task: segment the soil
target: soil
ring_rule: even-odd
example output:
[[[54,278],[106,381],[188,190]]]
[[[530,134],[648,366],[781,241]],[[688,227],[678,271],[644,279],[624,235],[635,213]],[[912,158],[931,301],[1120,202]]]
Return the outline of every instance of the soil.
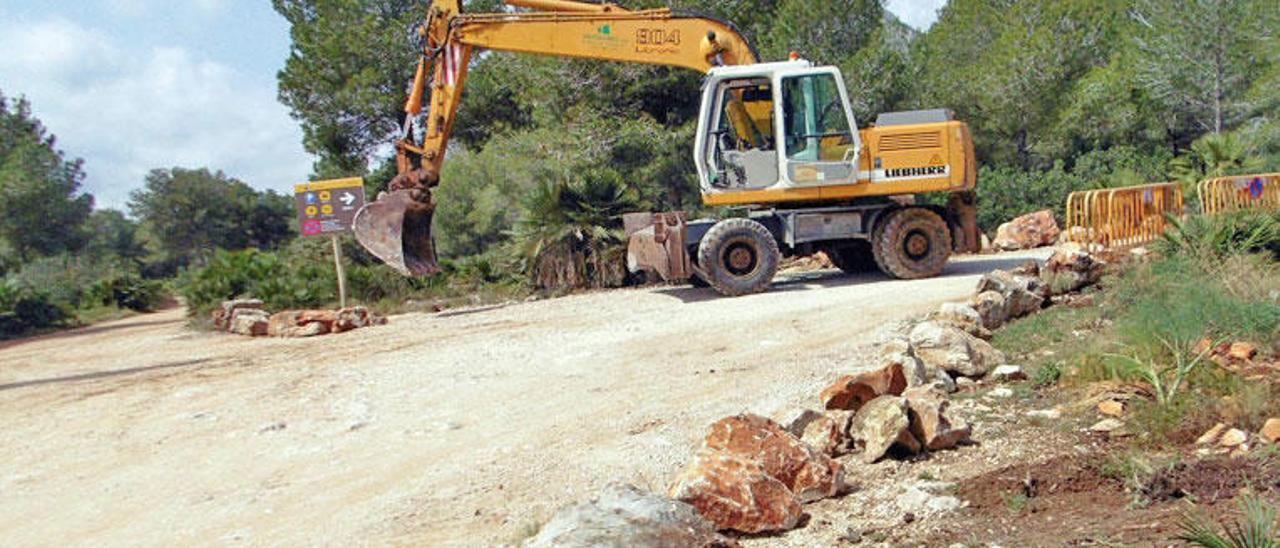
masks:
[[[816,403],[818,391],[836,376],[865,368],[867,347],[902,321],[968,297],[980,274],[1048,254],[1037,252],[957,259],[940,278],[910,281],[826,271],[791,274],[767,294],[721,299],[708,289],[666,287],[594,293],[506,306],[391,317],[390,325],[309,340],[253,339],[190,330],[180,309],[0,345],[0,455],[0,539],[5,545],[250,543],[257,544],[343,544],[496,545],[526,538],[559,507],[587,498],[611,481],[620,480],[659,492],[687,461],[712,421],[746,411],[777,417]],[[878,490],[874,474],[864,477],[861,493],[815,506],[814,517],[837,519],[847,503]],[[993,466],[999,462],[937,467],[942,475]],[[994,441],[965,450],[997,458],[1003,443]],[[752,542],[789,545],[791,535]],[[935,456],[939,465],[968,453]]]

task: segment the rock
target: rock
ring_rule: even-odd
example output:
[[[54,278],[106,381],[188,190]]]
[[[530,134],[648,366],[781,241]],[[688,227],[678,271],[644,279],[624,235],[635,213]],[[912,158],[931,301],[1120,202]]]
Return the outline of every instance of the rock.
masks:
[[[923,386],[927,385],[936,387],[950,393],[956,390],[954,381],[946,372],[935,366],[926,364],[914,356],[909,340],[905,338],[895,338],[883,344],[881,348],[880,364],[884,367],[896,363],[901,365],[909,387]]]
[[[1267,420],[1259,432],[1259,436],[1268,443],[1276,443],[1280,438],[1280,418],[1272,418]]]
[[[933,366],[953,375],[977,377],[985,375],[989,370],[1005,361],[1004,355],[986,342],[954,326],[937,322],[924,322],[917,325],[911,330],[909,337],[915,356],[927,366]]]
[[[692,463],[677,476],[669,492],[670,497],[693,506],[701,516],[720,530],[733,530],[745,533],[757,533],[789,530],[797,525],[803,513],[800,501],[782,482],[767,473],[763,464],[754,459],[731,453],[701,451]]]
[[[996,329],[1004,325],[1009,319],[1008,305],[1002,293],[995,291],[985,291],[977,294],[971,302],[972,308],[979,313],[983,326],[989,330]]]
[[[1058,238],[1061,232],[1051,210],[1043,210],[1018,217],[998,227],[994,245],[1003,250],[1009,251],[1029,249],[1053,244]]]
[[[946,494],[955,488],[955,484],[946,482],[928,481],[921,481],[905,487],[895,500],[896,505],[900,511],[912,514],[918,517],[930,517],[956,510],[963,507],[963,503],[956,497]]]
[[[263,300],[255,299],[235,299],[233,300],[223,301],[219,307],[212,312],[215,328],[222,330],[229,330],[236,311],[241,310],[262,310],[264,306]]]
[[[950,324],[961,329],[974,336],[988,340],[992,337],[991,331],[985,327],[982,316],[972,307],[966,304],[956,303],[943,303],[939,310],[930,316],[931,320]]]
[[[989,375],[993,379],[1006,382],[1008,381],[1025,380],[1028,378],[1021,366],[1013,365],[1003,365],[993,369]]]
[[[1218,445],[1224,447],[1231,448],[1245,444],[1248,440],[1248,433],[1245,432],[1239,429],[1232,428],[1224,432],[1218,440]]]
[[[875,462],[885,456],[888,451],[895,446],[909,453],[917,453],[920,448],[920,443],[911,433],[908,407],[906,399],[898,396],[882,396],[869,402],[857,412],[850,427],[850,433],[863,443],[862,461],[869,464]]]
[[[984,275],[980,280],[976,292],[980,294],[987,291],[998,291],[1004,298],[1008,318],[1015,318],[1039,311],[1050,294],[1041,278],[1028,276],[1019,276],[1000,270],[994,270]]]
[[[829,456],[838,456],[847,450],[848,443],[847,432],[848,422],[853,413],[844,411],[830,411],[823,413],[810,410],[805,410],[787,425],[786,430],[793,435],[813,448]]]
[[[1230,345],[1227,355],[1230,359],[1243,362],[1252,360],[1256,355],[1258,351],[1256,346],[1247,342],[1235,342]]]
[[[1059,295],[1076,291],[1099,281],[1105,269],[1106,263],[1097,259],[1079,247],[1059,246],[1049,258],[1042,269],[1040,275],[1051,295]]]
[[[949,402],[945,393],[926,387],[909,389],[904,395],[907,400],[911,432],[916,439],[920,441],[924,448],[933,451],[950,448],[969,438],[972,432],[971,427],[962,421],[952,422],[946,415]]]
[[[1124,423],[1118,419],[1112,418],[1107,418],[1096,423],[1090,427],[1090,431],[1101,433],[1111,433],[1120,430],[1124,428]]]
[[[1009,272],[1015,276],[1038,277],[1040,273],[1040,263],[1034,260],[1027,260]]]
[[[842,377],[822,391],[820,396],[825,408],[855,411],[867,402],[879,396],[888,394],[899,395],[908,387],[902,363],[891,363],[877,370]]]
[[[976,387],[980,384],[976,380],[966,377],[959,377],[955,379],[955,383],[958,389],[971,389]]]
[[[1006,387],[997,387],[988,392],[987,396],[991,398],[1000,399],[1006,399],[1014,397],[1014,392],[1010,389]]]
[[[268,320],[269,316],[266,311],[259,309],[242,308],[234,311],[228,328],[229,332],[240,335],[253,337],[266,336],[268,332],[269,322]]]
[[[1098,404],[1097,409],[1103,415],[1113,417],[1119,417],[1123,416],[1125,407],[1123,403],[1115,400],[1104,400]]]
[[[1026,417],[1046,420],[1056,420],[1062,417],[1061,411],[1057,409],[1042,409],[1040,410],[1033,410],[1026,412]]]
[[[268,322],[268,335],[276,337],[309,337],[327,334],[332,322],[315,321],[317,311],[295,311],[281,311],[270,316]]]
[[[728,540],[717,533],[714,525],[701,517],[693,506],[640,490],[634,486],[612,483],[605,487],[599,496],[589,501],[562,509],[531,538],[522,545],[529,548],[568,546],[713,546],[726,544]]]
[[[1227,425],[1223,423],[1217,423],[1216,425],[1201,435],[1196,442],[1197,445],[1209,445],[1216,444],[1228,429]]]
[[[843,487],[843,469],[839,463],[811,447],[773,421],[757,415],[744,414],[726,418],[716,422],[704,442],[704,449],[713,452],[733,454],[760,462],[769,475],[779,480],[803,502],[809,502],[836,495]]]

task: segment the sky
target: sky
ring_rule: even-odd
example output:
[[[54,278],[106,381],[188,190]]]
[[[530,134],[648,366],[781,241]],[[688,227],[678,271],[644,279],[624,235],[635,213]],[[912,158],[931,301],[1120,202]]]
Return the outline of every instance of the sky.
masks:
[[[0,92],[9,98],[24,96],[31,102],[34,113],[57,138],[57,146],[71,156],[85,159],[85,191],[93,194],[98,207],[125,210],[129,192],[142,186],[146,173],[155,168],[204,167],[222,171],[257,188],[287,193],[310,173],[313,159],[303,150],[301,129],[276,97],[276,76],[289,54],[289,27],[266,0],[0,0]],[[887,0],[886,7],[907,24],[923,30],[932,24],[944,0]]]

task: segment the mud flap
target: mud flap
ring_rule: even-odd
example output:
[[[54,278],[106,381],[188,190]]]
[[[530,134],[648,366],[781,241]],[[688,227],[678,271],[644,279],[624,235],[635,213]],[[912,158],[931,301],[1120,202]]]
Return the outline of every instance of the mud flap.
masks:
[[[643,271],[656,273],[666,282],[681,282],[689,279],[692,274],[691,261],[686,249],[687,235],[686,216],[685,212],[665,212],[663,213],[633,213],[624,215],[624,228],[628,238],[627,261],[628,269],[634,273]]]
[[[385,263],[405,275],[412,276],[424,276],[440,272],[437,260],[431,229],[434,206],[429,200],[425,202],[413,197],[422,190],[398,190],[380,195],[377,201],[365,205],[356,215],[353,222],[353,230],[360,244]]]

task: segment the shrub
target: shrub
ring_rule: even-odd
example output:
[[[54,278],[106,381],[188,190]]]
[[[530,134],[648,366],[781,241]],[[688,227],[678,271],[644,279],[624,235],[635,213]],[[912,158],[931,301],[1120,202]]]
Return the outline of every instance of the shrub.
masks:
[[[328,301],[334,293],[332,270],[319,265],[301,265],[293,269],[276,253],[251,249],[234,252],[218,250],[205,267],[184,273],[179,282],[179,291],[185,298],[192,314],[205,315],[224,300],[242,297],[251,297],[263,300],[270,309],[317,306]]]
[[[38,290],[32,287],[20,285],[11,280],[5,280],[0,285],[0,338],[8,338],[22,335],[31,331],[65,324],[72,316],[66,307],[58,305],[48,292]]]
[[[1191,512],[1184,513],[1180,525],[1181,533],[1177,538],[1192,544],[1208,548],[1271,548],[1280,547],[1280,538],[1275,529],[1277,511],[1275,507],[1255,495],[1248,495],[1241,499],[1240,506],[1244,521],[1236,521],[1221,527],[1202,514]]]
[[[1156,244],[1158,250],[1167,254],[1178,254],[1196,257],[1205,256],[1221,257],[1236,254],[1267,253],[1275,260],[1280,258],[1280,220],[1274,212],[1246,210],[1226,213],[1213,216],[1195,216],[1182,220],[1170,218],[1171,227]]]
[[[161,282],[156,280],[146,280],[134,274],[127,273],[110,275],[93,283],[87,291],[87,301],[106,306],[114,306],[120,308],[143,312],[152,311],[162,304],[167,295]]]

